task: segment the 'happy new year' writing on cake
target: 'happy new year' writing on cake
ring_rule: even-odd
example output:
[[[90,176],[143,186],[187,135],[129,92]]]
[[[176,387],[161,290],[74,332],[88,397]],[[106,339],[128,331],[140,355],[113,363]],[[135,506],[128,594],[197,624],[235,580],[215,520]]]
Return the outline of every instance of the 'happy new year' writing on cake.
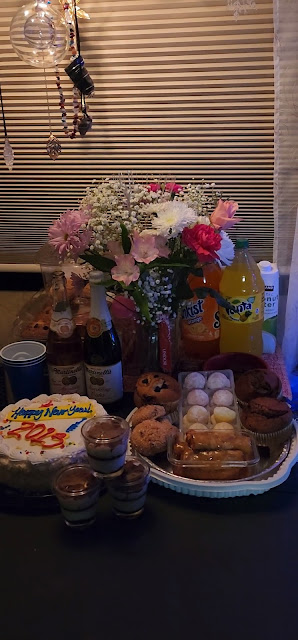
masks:
[[[96,414],[95,413],[92,403],[75,403],[72,405],[57,405],[45,407],[28,408],[24,407],[18,407],[11,411],[7,418],[8,421],[18,421],[22,422],[25,420],[34,420],[39,421],[43,419],[49,420],[53,419],[82,418],[89,418]]]

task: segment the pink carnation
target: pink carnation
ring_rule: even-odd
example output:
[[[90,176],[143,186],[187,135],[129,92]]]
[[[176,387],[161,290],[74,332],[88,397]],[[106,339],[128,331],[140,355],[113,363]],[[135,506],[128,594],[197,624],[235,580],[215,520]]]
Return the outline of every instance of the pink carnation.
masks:
[[[148,191],[157,192],[161,190],[161,187],[159,183],[150,183],[147,187],[147,189]]]
[[[203,263],[208,262],[212,262],[218,258],[217,251],[219,251],[221,247],[221,236],[210,226],[203,224],[198,224],[191,228],[184,228],[182,235],[182,242],[196,253],[199,261]]]
[[[183,190],[183,186],[173,182],[170,182],[165,185],[165,191],[170,192],[176,194]]]

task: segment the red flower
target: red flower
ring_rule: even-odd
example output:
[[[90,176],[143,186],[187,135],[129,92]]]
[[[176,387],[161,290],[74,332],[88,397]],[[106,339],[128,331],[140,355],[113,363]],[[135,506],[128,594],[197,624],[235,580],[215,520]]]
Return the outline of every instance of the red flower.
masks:
[[[178,184],[173,182],[168,182],[170,183],[166,183],[165,187],[165,191],[175,194],[178,194],[181,190],[182,192],[183,188],[182,186]]]
[[[217,253],[221,246],[221,236],[210,226],[203,224],[198,224],[191,228],[184,228],[182,235],[182,242],[196,253],[200,262],[211,262],[218,258]]]

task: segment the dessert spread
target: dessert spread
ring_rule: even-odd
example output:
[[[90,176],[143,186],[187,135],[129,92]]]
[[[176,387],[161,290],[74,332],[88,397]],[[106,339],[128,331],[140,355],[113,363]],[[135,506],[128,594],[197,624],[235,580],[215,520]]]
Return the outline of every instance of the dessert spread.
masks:
[[[8,406],[0,412],[0,482],[9,486],[22,489],[42,491],[50,488],[53,475],[62,466],[66,463],[78,462],[85,458],[84,444],[81,433],[81,428],[85,421],[93,416],[102,416],[106,414],[102,406],[95,401],[77,394],[64,395],[56,394],[49,396],[43,394],[31,400],[25,399]]]

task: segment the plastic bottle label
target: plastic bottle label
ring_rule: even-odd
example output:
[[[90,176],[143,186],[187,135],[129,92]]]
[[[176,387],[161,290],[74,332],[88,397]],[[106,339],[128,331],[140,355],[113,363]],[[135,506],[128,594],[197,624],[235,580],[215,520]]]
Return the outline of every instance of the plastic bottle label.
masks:
[[[279,297],[275,287],[272,285],[265,285],[265,299],[264,316],[265,320],[272,318],[278,315],[278,305]]]
[[[119,363],[109,366],[94,366],[85,363],[87,393],[88,397],[95,399],[98,402],[104,404],[114,402],[122,398],[123,394],[122,365],[121,360]]]
[[[214,298],[208,296],[207,298],[203,299],[194,298],[183,305],[182,310],[182,315],[181,328],[182,338],[195,341],[209,341],[218,339],[220,331],[220,323],[218,310],[218,306]]]
[[[264,293],[258,293],[253,296],[243,297],[226,297],[226,300],[236,308],[233,310],[228,310],[222,307],[222,318],[235,322],[241,322],[247,324],[263,320],[264,312]]]
[[[70,365],[58,365],[48,364],[49,380],[51,393],[68,394],[77,393],[81,395],[85,395],[85,381],[84,366],[83,362]]]

